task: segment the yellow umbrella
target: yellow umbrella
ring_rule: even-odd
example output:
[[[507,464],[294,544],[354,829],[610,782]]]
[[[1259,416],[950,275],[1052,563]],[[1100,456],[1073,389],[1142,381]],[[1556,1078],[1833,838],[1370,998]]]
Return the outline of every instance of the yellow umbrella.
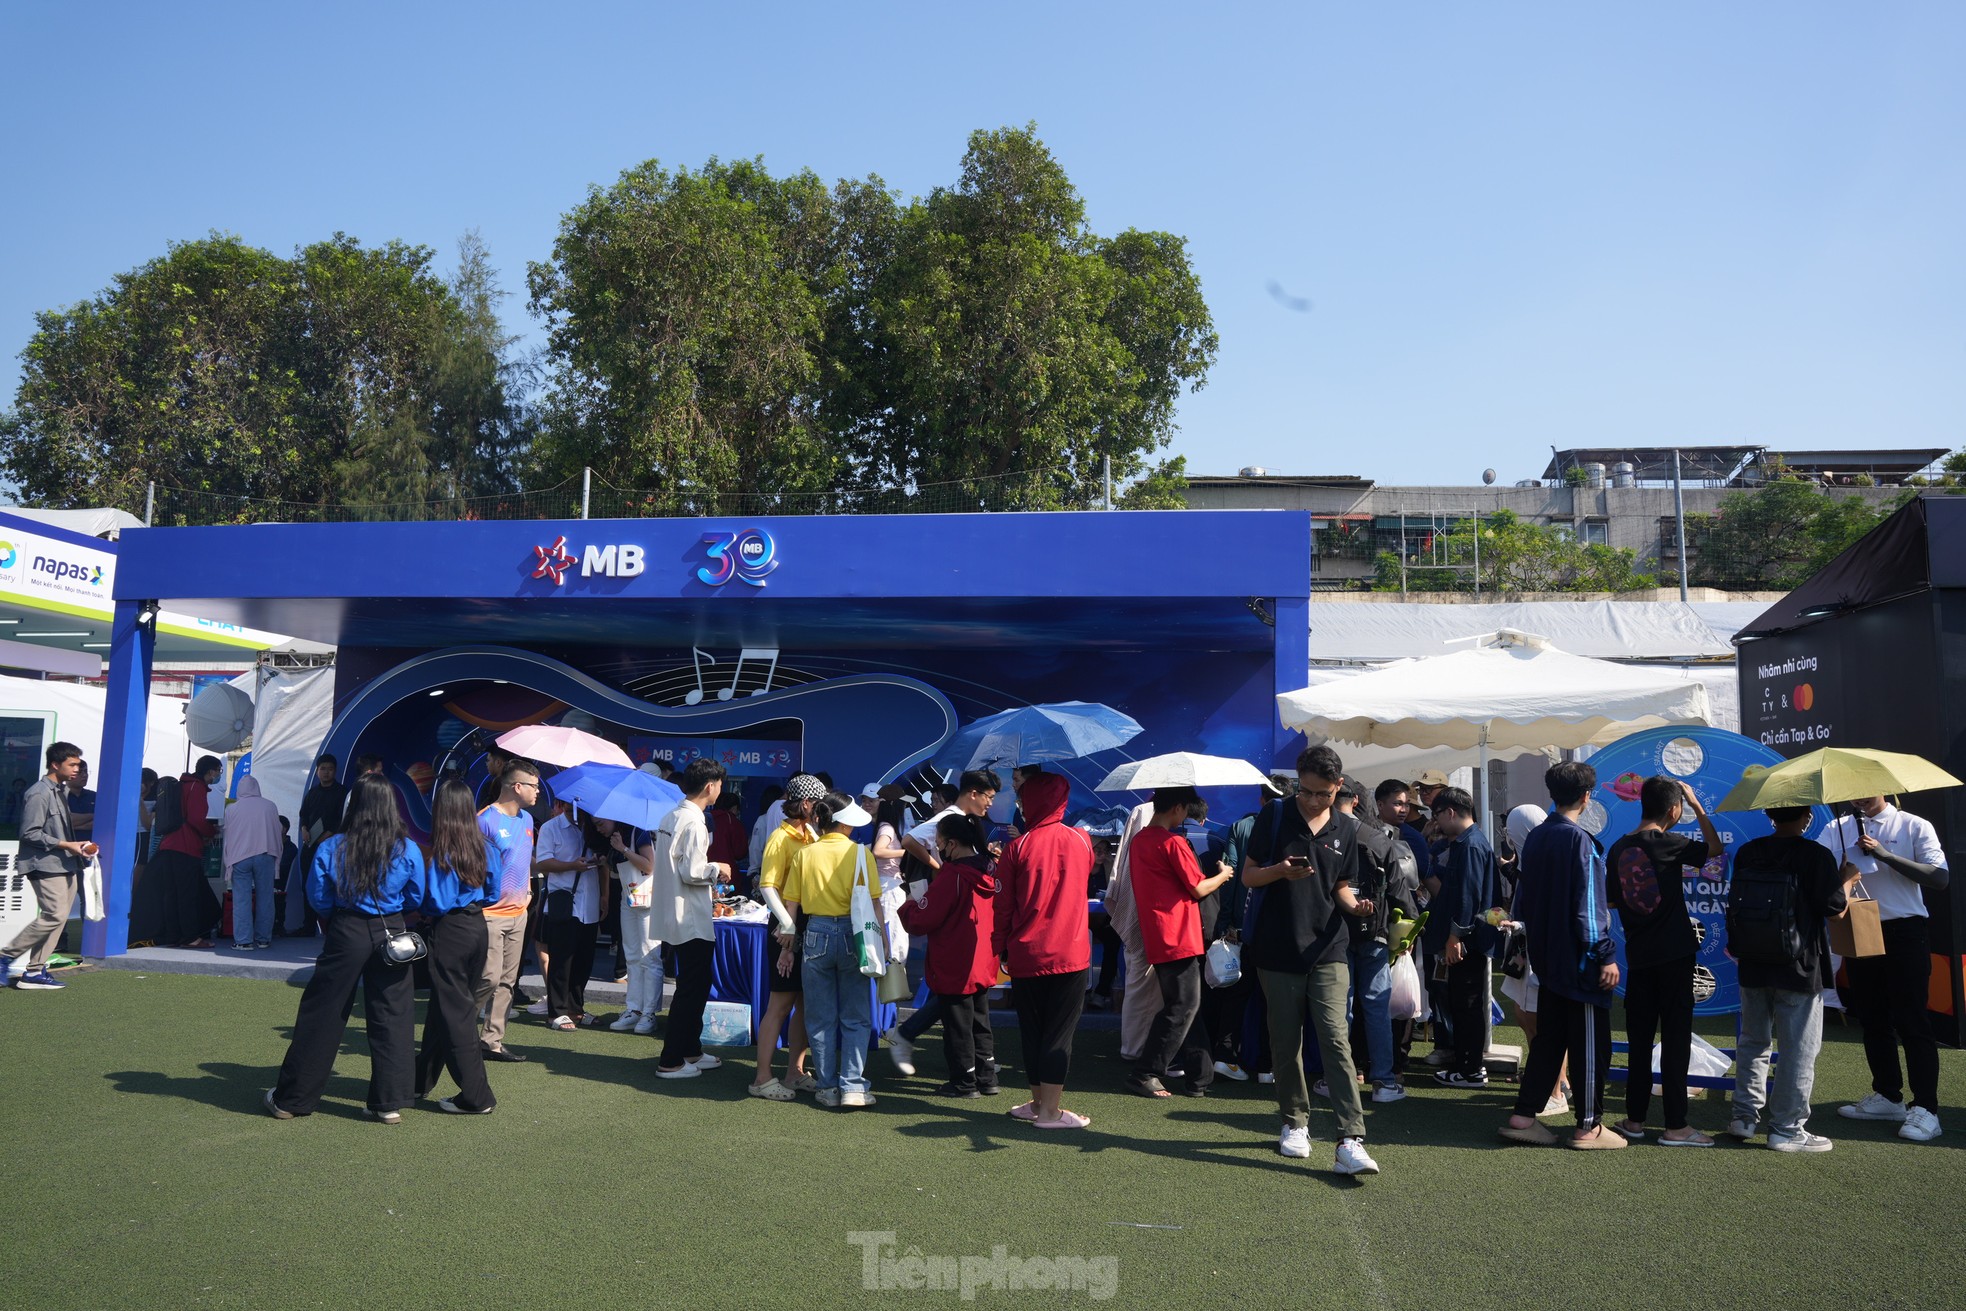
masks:
[[[1961,786],[1961,780],[1917,755],[1859,748],[1823,748],[1772,767],[1750,766],[1715,809],[1721,811],[1740,811],[1834,803],[1868,797]]]

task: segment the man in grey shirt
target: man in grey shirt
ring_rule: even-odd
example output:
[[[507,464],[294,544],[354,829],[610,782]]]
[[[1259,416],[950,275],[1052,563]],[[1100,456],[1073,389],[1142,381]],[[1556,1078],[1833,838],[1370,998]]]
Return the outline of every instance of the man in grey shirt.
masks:
[[[12,982],[20,990],[58,990],[66,986],[49,972],[46,964],[66,925],[84,862],[91,849],[73,836],[66,790],[78,773],[83,753],[71,743],[57,742],[46,749],[47,775],[28,788],[23,797],[17,868],[33,885],[40,914],[0,952],[0,987]]]

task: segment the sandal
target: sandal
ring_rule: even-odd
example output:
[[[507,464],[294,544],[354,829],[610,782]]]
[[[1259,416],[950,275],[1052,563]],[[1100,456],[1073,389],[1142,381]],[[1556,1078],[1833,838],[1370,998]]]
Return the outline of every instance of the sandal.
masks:
[[[1157,1099],[1169,1098],[1171,1094],[1156,1076],[1130,1077],[1125,1084],[1128,1090],[1142,1096]]]
[[[1036,1120],[1036,1102],[1027,1102],[1009,1109],[1007,1114],[1013,1118],[1028,1122]]]
[[[796,1093],[774,1077],[773,1079],[763,1084],[751,1083],[748,1087],[748,1095],[776,1102],[788,1102],[796,1099]]]
[[[1683,1138],[1673,1138],[1663,1134],[1657,1139],[1660,1145],[1668,1147],[1709,1147],[1715,1145],[1715,1140],[1704,1132],[1694,1131]]]
[[[1079,1129],[1088,1127],[1091,1123],[1089,1117],[1061,1108],[1059,1116],[1056,1120],[1037,1120],[1031,1121],[1036,1128],[1046,1130]]]
[[[1613,1127],[1623,1136],[1630,1141],[1643,1141],[1647,1132],[1645,1126],[1626,1119],[1616,1123]]]
[[[787,1086],[797,1093],[815,1093],[820,1089],[816,1077],[810,1074],[803,1074],[790,1082]]]
[[[1509,1142],[1533,1146],[1553,1146],[1558,1140],[1558,1135],[1553,1131],[1539,1122],[1535,1122],[1528,1126],[1518,1127],[1506,1123],[1499,1130],[1500,1137]]]

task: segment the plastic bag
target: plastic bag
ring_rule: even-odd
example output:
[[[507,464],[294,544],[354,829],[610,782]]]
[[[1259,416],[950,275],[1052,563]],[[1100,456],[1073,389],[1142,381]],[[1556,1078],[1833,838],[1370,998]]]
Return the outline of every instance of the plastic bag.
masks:
[[[1418,970],[1410,952],[1401,956],[1390,968],[1390,1017],[1395,1020],[1418,1020],[1424,1014],[1423,991]]]
[[[1207,986],[1214,988],[1224,988],[1236,984],[1243,975],[1240,960],[1240,944],[1230,942],[1225,938],[1217,940],[1208,947],[1204,961],[1204,980]]]
[[[1732,1066],[1732,1059],[1697,1033],[1692,1036],[1692,1048],[1689,1056],[1688,1073],[1690,1077],[1707,1077],[1718,1078],[1726,1075]],[[1663,1043],[1655,1043],[1652,1055],[1652,1068],[1656,1072],[1662,1068],[1663,1054]],[[1654,1094],[1663,1094],[1663,1089],[1655,1078]]]

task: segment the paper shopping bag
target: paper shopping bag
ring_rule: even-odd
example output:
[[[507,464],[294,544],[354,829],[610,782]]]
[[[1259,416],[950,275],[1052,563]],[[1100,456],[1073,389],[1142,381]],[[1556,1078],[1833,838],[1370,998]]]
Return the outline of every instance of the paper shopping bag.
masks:
[[[1880,957],[1885,951],[1878,902],[1866,894],[1860,895],[1860,883],[1853,888],[1844,914],[1828,921],[1830,948],[1837,955],[1848,958]]]

